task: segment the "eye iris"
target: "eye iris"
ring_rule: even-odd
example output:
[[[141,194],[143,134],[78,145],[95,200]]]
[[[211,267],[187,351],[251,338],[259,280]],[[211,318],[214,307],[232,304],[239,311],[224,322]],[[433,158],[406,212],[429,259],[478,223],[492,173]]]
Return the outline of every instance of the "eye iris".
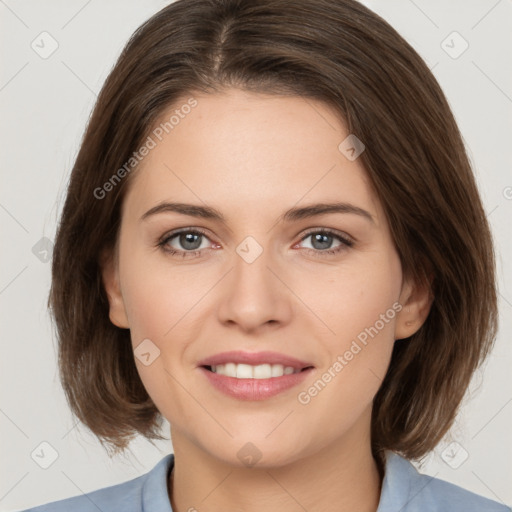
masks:
[[[201,244],[201,234],[193,233],[185,233],[180,235],[179,240],[182,247],[186,249],[193,250],[198,249]],[[187,244],[192,244],[193,246],[191,247]]]
[[[326,249],[330,247],[332,240],[332,235],[322,233],[318,233],[314,235],[313,236],[313,240],[312,244],[315,249]],[[317,241],[321,245],[319,246],[316,245]]]

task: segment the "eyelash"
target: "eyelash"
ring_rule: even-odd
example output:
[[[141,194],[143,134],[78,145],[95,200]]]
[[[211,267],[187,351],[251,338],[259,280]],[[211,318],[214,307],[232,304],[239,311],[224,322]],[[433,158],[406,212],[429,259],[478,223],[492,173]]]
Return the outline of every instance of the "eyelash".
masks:
[[[307,248],[305,250],[313,253],[317,256],[324,257],[332,256],[350,248],[354,245],[354,241],[336,231],[326,228],[313,228],[305,233],[299,242],[302,242],[312,234],[324,234],[331,235],[339,240],[342,244],[334,249],[319,250]],[[180,230],[171,232],[164,235],[157,243],[158,247],[167,254],[172,256],[177,255],[181,255],[182,258],[188,258],[198,256],[202,250],[189,251],[170,249],[166,247],[170,240],[183,233],[192,234],[200,234],[207,238],[208,237],[206,232],[199,228],[185,228]]]

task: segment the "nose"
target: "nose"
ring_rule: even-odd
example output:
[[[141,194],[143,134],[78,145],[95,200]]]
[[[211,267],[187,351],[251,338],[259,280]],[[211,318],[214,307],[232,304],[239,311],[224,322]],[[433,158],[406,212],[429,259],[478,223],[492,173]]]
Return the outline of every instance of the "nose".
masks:
[[[233,268],[223,281],[222,293],[218,310],[219,321],[226,325],[236,326],[246,332],[252,332],[267,329],[271,326],[277,327],[288,323],[292,316],[292,302],[293,294],[286,285],[286,279],[278,262],[271,258],[270,251],[263,250],[261,254],[253,261],[244,258],[237,253],[233,255]]]

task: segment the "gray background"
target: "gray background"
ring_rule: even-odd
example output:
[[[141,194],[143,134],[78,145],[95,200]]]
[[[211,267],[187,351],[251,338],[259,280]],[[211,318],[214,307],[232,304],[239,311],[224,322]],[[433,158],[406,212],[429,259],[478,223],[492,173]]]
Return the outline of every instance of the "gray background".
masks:
[[[46,308],[50,279],[51,244],[68,177],[87,119],[104,80],[131,33],[145,20],[169,2],[154,0],[64,1],[0,0],[0,51],[1,167],[0,212],[2,251],[0,270],[1,348],[0,426],[2,434],[1,452],[0,511],[11,511],[71,496],[131,479],[150,470],[172,447],[169,441],[153,445],[141,437],[135,440],[127,454],[110,460],[97,440],[83,428],[76,426],[65,402],[56,369],[56,349]],[[512,48],[512,0],[447,1],[443,0],[367,0],[363,2],[384,17],[413,45],[436,75],[449,100],[467,144],[496,242],[500,296],[500,331],[494,352],[476,376],[452,431],[420,466],[422,471],[510,505],[512,501],[512,440],[511,436],[512,402],[510,333],[512,329],[512,251],[510,229],[512,206],[511,146],[512,79],[509,53]],[[53,44],[59,47],[48,57]]]

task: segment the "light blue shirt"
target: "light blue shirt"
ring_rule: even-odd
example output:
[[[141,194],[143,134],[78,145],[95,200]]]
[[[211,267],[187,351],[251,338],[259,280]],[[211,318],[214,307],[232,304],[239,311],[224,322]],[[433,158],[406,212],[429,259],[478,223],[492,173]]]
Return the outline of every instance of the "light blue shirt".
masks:
[[[426,475],[420,474],[408,460],[388,450],[386,454],[386,465],[380,500],[377,512],[511,512],[511,508],[473,493],[455,485]],[[174,463],[174,455],[169,453],[151,471],[132,480],[77,496],[57,501],[29,509],[23,512],[173,512],[167,492],[167,480]]]

